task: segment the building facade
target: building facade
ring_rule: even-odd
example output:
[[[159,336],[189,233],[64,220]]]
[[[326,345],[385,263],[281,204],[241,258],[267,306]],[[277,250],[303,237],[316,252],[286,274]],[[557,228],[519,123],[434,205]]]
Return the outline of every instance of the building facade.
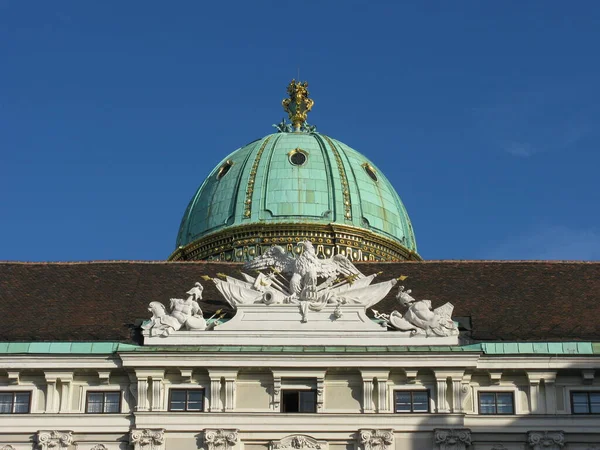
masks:
[[[246,145],[225,158],[204,181],[185,212],[171,262],[0,263],[0,450],[19,450],[445,450],[600,450],[600,264],[579,262],[485,262],[423,261],[417,252],[413,228],[399,196],[377,167],[356,151],[305,123],[312,105],[305,83],[291,82],[284,105],[291,122],[277,125],[278,132]]]

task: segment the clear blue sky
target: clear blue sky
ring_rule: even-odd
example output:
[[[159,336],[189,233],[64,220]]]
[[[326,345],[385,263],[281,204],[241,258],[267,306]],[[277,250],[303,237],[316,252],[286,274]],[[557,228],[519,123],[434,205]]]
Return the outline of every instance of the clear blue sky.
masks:
[[[46,1],[0,0],[0,260],[32,260],[165,259],[174,249],[178,224],[188,201],[210,170],[229,152],[274,130],[270,127],[284,116],[280,103],[287,84],[299,69],[301,78],[309,81],[315,104],[310,120],[324,133],[337,138],[367,155],[386,173],[406,205],[415,228],[419,252],[426,259],[600,259],[600,124],[600,1],[319,1],[285,2]]]

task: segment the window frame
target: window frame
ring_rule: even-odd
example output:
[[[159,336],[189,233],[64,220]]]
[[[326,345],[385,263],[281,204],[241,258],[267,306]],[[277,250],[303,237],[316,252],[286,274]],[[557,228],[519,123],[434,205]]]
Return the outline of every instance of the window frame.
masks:
[[[206,400],[206,389],[203,387],[173,387],[169,389],[168,401],[167,406],[167,411],[177,413],[199,413],[206,411],[207,398]],[[172,400],[172,393],[175,391],[183,391],[187,392],[192,391],[197,392],[201,392],[202,404],[200,409],[189,410],[188,407],[189,399],[186,393],[185,409],[183,410],[173,410],[171,406]]]
[[[424,386],[420,389],[394,389],[392,398],[393,414],[431,414],[432,410],[432,400],[431,389]],[[406,412],[404,411],[396,411],[396,397],[397,393],[407,393],[407,392],[411,394],[411,411]],[[413,392],[421,393],[425,392],[427,395],[427,411],[414,411]]]
[[[22,390],[0,390],[0,394],[12,394],[11,412],[4,413],[0,412],[0,415],[16,415],[31,414],[32,410],[33,391],[28,389],[26,390],[20,389]],[[15,412],[15,396],[18,394],[23,394],[28,393],[29,395],[28,408],[26,412]]]
[[[599,416],[600,412],[591,412],[590,394],[596,394],[600,395],[600,390],[589,390],[573,389],[569,389],[570,407],[570,411],[572,415],[585,416]],[[583,394],[583,393],[587,394],[588,403],[588,408],[590,412],[584,413],[578,413],[574,411],[573,394]]]
[[[514,390],[487,390],[478,390],[477,395],[477,414],[487,416],[499,416],[497,415],[509,416],[516,415],[516,398]],[[501,413],[497,412],[498,410],[497,394],[510,395],[512,400],[512,413]],[[485,413],[481,412],[481,394],[494,394],[494,406],[496,412],[492,413]]]
[[[122,411],[122,399],[123,395],[121,390],[109,390],[105,389],[103,390],[87,389],[85,395],[85,403],[84,414],[120,414]],[[100,412],[89,412],[89,394],[103,394],[102,411]],[[119,401],[117,411],[113,412],[104,411],[106,403],[106,394],[118,394]]]
[[[317,389],[307,388],[296,388],[282,387],[280,395],[280,412],[287,414],[316,414],[318,409],[317,404],[318,396]],[[306,412],[307,411],[300,411],[294,412],[288,411],[284,411],[284,392],[312,392],[314,395],[314,410]],[[300,409],[300,397],[298,394],[298,399],[299,405],[298,409]]]

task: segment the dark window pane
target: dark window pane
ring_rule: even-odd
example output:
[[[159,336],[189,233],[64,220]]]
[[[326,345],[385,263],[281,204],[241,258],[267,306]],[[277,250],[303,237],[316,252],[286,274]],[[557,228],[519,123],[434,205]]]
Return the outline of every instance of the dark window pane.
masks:
[[[572,393],[572,405],[573,413],[578,414],[586,414],[590,413],[590,409],[589,398],[588,393],[584,392],[577,393]]]
[[[497,414],[513,414],[514,412],[513,399],[513,395],[510,393],[500,393],[496,395],[497,403]]]
[[[202,406],[202,402],[189,402],[187,406],[187,410],[190,411],[200,411],[203,409]]]
[[[188,391],[188,401],[191,402],[201,402],[202,400],[203,392],[201,391],[196,391],[198,390],[194,391]]]
[[[95,393],[89,392],[87,399],[87,406],[86,411],[89,413],[102,413],[103,411],[104,393]]]
[[[414,412],[419,413],[428,412],[429,408],[429,396],[427,391],[395,391],[395,411],[407,413]]]
[[[188,391],[180,390],[174,390],[172,391],[171,392],[171,400],[174,402],[185,402],[186,400],[186,392]]]
[[[30,397],[30,392],[15,393],[15,398],[14,413],[29,413]]]
[[[496,414],[496,402],[494,393],[480,393],[479,401],[480,403],[480,414]]]
[[[299,412],[299,396],[297,391],[286,390],[282,392],[282,411],[288,413],[294,413]]]
[[[0,413],[12,413],[13,398],[13,394],[11,393],[1,393],[0,396]]]
[[[396,392],[396,402],[399,403],[406,404],[410,403],[411,399],[411,392],[409,391],[403,392],[400,391]]]
[[[105,401],[104,412],[109,413],[119,413],[120,393],[105,393]]]
[[[299,393],[300,399],[300,412],[311,413],[316,411],[316,392],[312,391],[302,391]]]
[[[573,413],[578,414],[587,414],[590,412],[587,403],[585,404],[573,404]]]

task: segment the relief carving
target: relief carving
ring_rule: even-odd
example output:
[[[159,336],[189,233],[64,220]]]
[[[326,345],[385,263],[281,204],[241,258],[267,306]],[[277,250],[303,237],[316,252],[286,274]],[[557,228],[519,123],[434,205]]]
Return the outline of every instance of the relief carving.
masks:
[[[470,429],[436,429],[434,432],[434,446],[435,450],[464,450],[471,445],[471,433]]]
[[[363,429],[359,431],[359,442],[362,450],[389,450],[394,448],[394,434],[392,429]]]
[[[54,430],[50,431],[38,431],[36,438],[36,442],[40,450],[50,450],[67,449],[73,442],[72,431],[59,431]]]
[[[527,443],[529,447],[534,450],[558,450],[565,446],[564,431],[529,431],[527,437]]]
[[[204,429],[204,440],[207,445],[207,450],[228,450],[234,448],[238,442],[238,429]]]
[[[164,429],[137,429],[135,430],[131,430],[130,435],[130,443],[134,446],[134,450],[162,450],[164,445]]]
[[[327,450],[327,443],[323,441],[318,441],[310,436],[302,435],[290,435],[278,441],[271,441],[270,446],[270,450],[301,450],[305,449],[316,450]]]
[[[107,450],[107,447],[105,445],[101,444],[98,444],[94,446],[89,450]]]

